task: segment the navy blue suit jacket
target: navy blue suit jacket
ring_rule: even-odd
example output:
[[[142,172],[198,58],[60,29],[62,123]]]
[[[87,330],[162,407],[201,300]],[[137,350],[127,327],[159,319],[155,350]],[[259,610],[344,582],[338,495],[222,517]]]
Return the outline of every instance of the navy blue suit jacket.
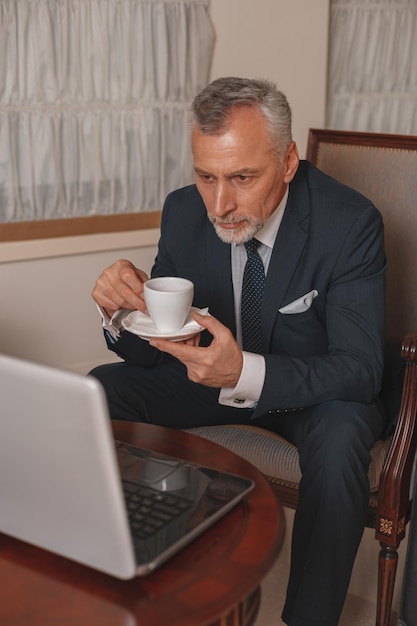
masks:
[[[253,417],[260,416],[268,411],[309,406],[335,399],[364,402],[372,402],[379,393],[383,374],[385,286],[385,261],[382,218],[371,202],[358,193],[324,174],[307,161],[302,161],[289,189],[288,202],[274,246],[267,276],[262,307],[262,340],[266,366],[265,383]],[[152,275],[177,275],[188,278],[195,283],[194,306],[209,307],[210,313],[235,333],[235,324],[230,247],[219,239],[207,217],[204,204],[196,186],[192,185],[173,192],[167,197],[162,214],[161,235]],[[157,364],[159,358],[148,344],[125,331],[121,340],[111,347],[126,360],[149,365]],[[310,307],[303,313],[285,314],[278,310],[313,290],[319,292]],[[208,344],[210,339],[205,332],[204,342]]]

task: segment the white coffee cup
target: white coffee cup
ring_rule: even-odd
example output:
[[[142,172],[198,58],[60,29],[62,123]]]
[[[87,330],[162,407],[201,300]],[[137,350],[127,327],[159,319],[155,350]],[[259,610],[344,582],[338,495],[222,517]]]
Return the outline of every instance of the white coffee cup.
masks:
[[[189,314],[193,299],[194,291],[194,285],[190,280],[177,277],[159,277],[150,279],[144,283],[144,297],[147,308],[154,325],[158,331],[173,332],[182,328]]]

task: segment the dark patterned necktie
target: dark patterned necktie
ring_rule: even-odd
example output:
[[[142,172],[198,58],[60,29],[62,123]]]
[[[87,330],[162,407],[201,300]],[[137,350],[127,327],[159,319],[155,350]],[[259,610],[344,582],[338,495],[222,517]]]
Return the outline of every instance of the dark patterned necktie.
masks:
[[[242,286],[241,305],[242,343],[243,350],[256,353],[262,353],[261,338],[261,321],[260,316],[262,299],[265,281],[265,275],[262,261],[257,250],[259,243],[257,239],[253,239],[244,244],[247,252],[247,261],[244,270]]]

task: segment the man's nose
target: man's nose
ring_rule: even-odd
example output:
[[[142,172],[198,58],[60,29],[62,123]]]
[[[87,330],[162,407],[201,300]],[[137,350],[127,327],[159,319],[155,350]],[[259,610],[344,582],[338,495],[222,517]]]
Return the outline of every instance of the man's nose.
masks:
[[[234,210],[236,207],[235,199],[234,199],[232,191],[227,185],[223,183],[217,182],[214,189],[213,199],[213,204],[211,212],[216,216],[221,217]]]

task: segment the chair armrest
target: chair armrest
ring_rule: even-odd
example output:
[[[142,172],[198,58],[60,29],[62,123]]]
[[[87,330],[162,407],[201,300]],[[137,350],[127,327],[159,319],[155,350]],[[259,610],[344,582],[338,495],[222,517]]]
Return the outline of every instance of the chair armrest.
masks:
[[[405,529],[410,513],[410,484],[417,442],[417,430],[416,426],[417,408],[417,330],[413,333],[406,336],[402,343],[401,356],[405,362],[405,370],[400,409],[394,432],[381,475],[378,493],[378,500],[376,522],[376,540],[397,548],[405,534]]]

